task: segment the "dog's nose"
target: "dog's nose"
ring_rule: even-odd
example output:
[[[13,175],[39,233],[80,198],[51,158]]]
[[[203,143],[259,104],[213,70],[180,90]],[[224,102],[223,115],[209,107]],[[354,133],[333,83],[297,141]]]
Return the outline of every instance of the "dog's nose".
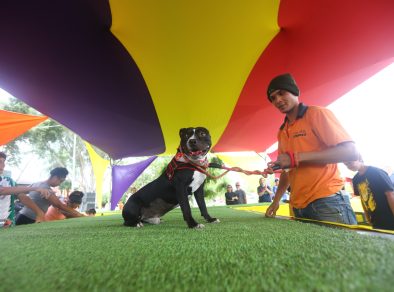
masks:
[[[197,142],[196,139],[190,139],[189,142],[190,145],[196,145]]]

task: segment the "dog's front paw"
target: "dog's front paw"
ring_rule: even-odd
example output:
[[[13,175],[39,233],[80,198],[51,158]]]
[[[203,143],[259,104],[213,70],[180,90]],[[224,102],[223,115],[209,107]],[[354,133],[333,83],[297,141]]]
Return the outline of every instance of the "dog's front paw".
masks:
[[[143,219],[143,222],[151,224],[157,225],[161,223],[161,221],[159,217],[154,217],[152,218],[147,218]]]
[[[203,224],[198,224],[194,227],[192,228],[194,229],[201,229],[205,227]]]
[[[142,222],[138,222],[140,223],[137,223],[136,227],[139,228],[143,227],[144,226]]]
[[[219,219],[215,218],[209,218],[207,221],[210,223],[218,223],[221,221]]]

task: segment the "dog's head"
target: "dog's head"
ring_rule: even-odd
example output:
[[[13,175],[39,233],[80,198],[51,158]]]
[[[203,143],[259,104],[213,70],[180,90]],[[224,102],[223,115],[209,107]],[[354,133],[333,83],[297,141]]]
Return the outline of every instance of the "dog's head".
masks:
[[[181,145],[181,151],[192,160],[198,160],[203,159],[211,148],[211,138],[209,132],[206,128],[200,127],[194,128],[182,128],[179,133],[181,138],[180,147]]]

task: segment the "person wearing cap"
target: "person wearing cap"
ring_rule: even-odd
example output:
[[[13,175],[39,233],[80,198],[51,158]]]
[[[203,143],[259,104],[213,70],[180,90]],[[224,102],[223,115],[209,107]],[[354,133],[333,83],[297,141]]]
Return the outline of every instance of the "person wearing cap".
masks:
[[[353,225],[357,222],[348,197],[342,195],[341,190],[344,184],[343,180],[340,176],[337,163],[356,160],[359,154],[352,139],[339,122],[331,111],[325,108],[317,106],[307,106],[299,101],[300,91],[292,75],[287,73],[276,77],[271,80],[267,89],[267,96],[272,105],[285,115],[285,119],[278,132],[278,155],[277,160],[269,163],[267,171],[273,174],[273,169],[278,167],[285,170],[281,174],[277,191],[274,200],[267,210],[265,216],[274,217],[279,207],[279,203],[283,195],[290,185],[291,190],[290,203],[293,208],[295,217],[323,221],[327,221]]]
[[[247,204],[247,201],[245,191],[241,189],[240,182],[236,182],[235,187],[236,185],[236,191],[234,192],[238,198],[239,202],[239,204]]]
[[[80,217],[85,216],[72,208],[61,202],[57,196],[52,192],[48,195],[43,195],[40,193],[35,191],[31,191],[28,195],[35,204],[45,213],[46,213],[50,205],[52,205],[68,213],[70,217]],[[45,181],[32,184],[32,187],[44,188],[49,190],[53,187],[59,186],[66,178],[68,174],[68,170],[63,167],[56,167],[50,171],[50,177]],[[16,225],[30,224],[35,222],[36,218],[36,214],[28,206],[24,206],[20,211],[16,218]]]
[[[72,218],[68,212],[61,209],[52,205],[51,205],[45,215],[45,220],[47,221],[62,220],[68,218]],[[84,195],[84,193],[79,191],[73,191],[68,197],[65,204],[69,207],[75,210],[79,208],[82,202],[82,199]]]
[[[276,193],[278,188],[279,183],[279,179],[277,178],[275,178],[274,183],[274,185],[272,189],[273,193],[272,199],[274,199]]]

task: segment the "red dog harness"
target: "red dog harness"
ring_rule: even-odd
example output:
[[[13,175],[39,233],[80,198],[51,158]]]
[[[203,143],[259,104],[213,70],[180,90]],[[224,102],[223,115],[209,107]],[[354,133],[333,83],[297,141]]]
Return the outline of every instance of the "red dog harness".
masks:
[[[209,164],[207,158],[198,162],[198,164],[195,162],[191,162],[184,153],[180,152],[178,152],[173,158],[166,168],[166,174],[169,180],[170,180],[174,177],[175,171],[185,169],[189,169],[194,171],[198,171],[204,174],[206,174],[206,169],[208,168]]]
[[[168,165],[166,169],[166,175],[170,181],[173,177],[176,170],[187,169],[200,172],[213,179],[217,179],[222,177],[230,171],[242,172],[247,175],[267,175],[271,173],[264,171],[255,170],[253,171],[243,170],[242,168],[236,167],[228,167],[214,163],[210,164],[206,158],[200,161],[196,162],[190,161],[188,157],[178,148],[178,153],[174,157]],[[218,176],[214,176],[207,172],[207,167],[217,168],[227,170]],[[278,173],[282,172],[282,170],[275,166],[273,173]],[[294,157],[293,160],[294,163]]]

